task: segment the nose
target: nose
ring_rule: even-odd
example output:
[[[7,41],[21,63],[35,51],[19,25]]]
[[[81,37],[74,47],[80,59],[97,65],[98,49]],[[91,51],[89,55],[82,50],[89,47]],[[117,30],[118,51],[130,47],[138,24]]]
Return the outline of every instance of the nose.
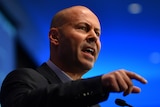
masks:
[[[93,37],[88,37],[87,40],[88,43],[93,43],[97,41],[97,38]]]
[[[99,38],[96,34],[95,32],[90,32],[89,36],[87,38],[87,42],[90,43],[95,43]]]

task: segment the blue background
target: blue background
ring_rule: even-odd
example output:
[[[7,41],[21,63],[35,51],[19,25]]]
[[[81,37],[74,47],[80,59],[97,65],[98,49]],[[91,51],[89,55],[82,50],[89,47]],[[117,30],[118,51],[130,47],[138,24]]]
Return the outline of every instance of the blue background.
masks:
[[[132,94],[123,98],[122,93],[111,93],[109,99],[106,101],[101,103],[102,107],[117,106],[113,103],[116,98],[120,98],[124,99],[135,107],[156,107],[160,106],[160,85],[159,87],[160,81],[160,0],[98,0],[82,0],[44,0],[1,0],[0,2],[8,13],[19,25],[18,29],[16,31],[18,37],[22,44],[24,48],[36,63],[39,65],[48,59],[49,55],[49,47],[48,34],[50,22],[53,15],[58,11],[64,8],[74,5],[84,5],[88,7],[95,12],[101,21],[102,31],[101,39],[102,43],[102,48],[98,59],[93,69],[83,76],[84,78],[98,75],[102,74],[107,73],[114,70],[124,68],[138,73],[143,76],[148,80],[148,84],[143,85],[138,82],[133,80],[134,84],[141,87],[142,91],[140,94]],[[11,44],[7,43],[9,40],[4,38],[5,35],[1,33],[0,35],[1,41],[5,41],[6,44],[1,45],[1,50],[6,46],[14,53],[14,48]],[[13,64],[9,70],[6,66],[5,69],[1,69],[0,73],[4,75],[1,76],[1,82],[4,77],[10,70],[14,69],[14,56],[12,56],[12,62],[4,62]],[[13,54],[9,53],[5,56],[11,56]],[[6,60],[10,61],[10,57],[6,57]],[[0,50],[0,56],[4,55]],[[5,60],[0,60],[1,64]],[[6,24],[1,22],[1,25]],[[14,31],[11,35],[16,33]]]

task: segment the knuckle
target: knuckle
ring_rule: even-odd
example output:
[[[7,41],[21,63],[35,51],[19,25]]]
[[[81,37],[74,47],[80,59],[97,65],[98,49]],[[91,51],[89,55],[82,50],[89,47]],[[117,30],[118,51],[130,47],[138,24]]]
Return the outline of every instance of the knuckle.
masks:
[[[117,71],[114,72],[114,73],[116,76],[120,74],[122,72],[119,70]]]
[[[107,78],[111,81],[114,81],[115,80],[115,76],[113,75],[111,75]]]
[[[119,69],[119,71],[123,72],[127,72],[126,71],[125,69]]]
[[[121,73],[125,73],[127,71],[124,69],[120,69],[119,72]]]
[[[133,87],[133,83],[131,81],[128,86],[131,87]]]

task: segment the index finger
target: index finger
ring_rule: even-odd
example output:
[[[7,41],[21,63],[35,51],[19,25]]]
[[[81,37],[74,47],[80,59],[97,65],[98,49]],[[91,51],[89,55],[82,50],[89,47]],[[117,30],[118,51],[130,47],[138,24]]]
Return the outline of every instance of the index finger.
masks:
[[[138,74],[135,74],[137,73],[127,71],[126,73],[130,79],[134,79],[140,81],[142,83],[146,84],[147,82],[147,80],[143,77]]]

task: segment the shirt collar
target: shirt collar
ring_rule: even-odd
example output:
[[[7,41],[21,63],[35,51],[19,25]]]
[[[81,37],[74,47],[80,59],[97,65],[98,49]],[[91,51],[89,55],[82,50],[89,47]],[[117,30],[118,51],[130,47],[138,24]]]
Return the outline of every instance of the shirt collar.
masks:
[[[50,60],[49,60],[46,62],[49,67],[53,70],[63,83],[73,80],[72,78],[59,68]]]

